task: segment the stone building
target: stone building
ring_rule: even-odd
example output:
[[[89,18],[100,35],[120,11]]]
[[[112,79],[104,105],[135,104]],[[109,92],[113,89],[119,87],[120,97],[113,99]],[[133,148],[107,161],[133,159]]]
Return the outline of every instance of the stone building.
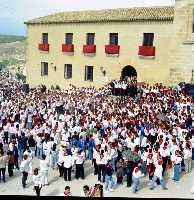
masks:
[[[177,0],[174,6],[128,8],[88,11],[62,12],[31,20],[25,23],[27,26],[27,50],[26,54],[27,74],[27,81],[32,88],[40,84],[44,84],[48,86],[54,85],[58,85],[63,88],[71,84],[78,86],[90,86],[101,87],[109,81],[121,77],[137,75],[138,82],[144,82],[152,84],[157,82],[161,82],[167,85],[184,81],[190,82],[192,78],[192,71],[194,68],[194,28],[193,24],[194,0]]]

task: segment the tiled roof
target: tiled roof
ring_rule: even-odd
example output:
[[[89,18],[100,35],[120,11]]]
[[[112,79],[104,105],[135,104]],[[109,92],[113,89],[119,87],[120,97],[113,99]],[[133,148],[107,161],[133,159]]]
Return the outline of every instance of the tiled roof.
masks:
[[[173,20],[174,16],[174,7],[170,6],[164,6],[160,7],[146,7],[126,8],[112,9],[102,10],[82,11],[64,12],[53,14],[47,16],[34,19],[24,23],[27,24],[41,24],[60,23],[77,23],[98,22],[110,22],[135,21],[143,21],[150,20],[154,21],[158,20],[165,21]]]

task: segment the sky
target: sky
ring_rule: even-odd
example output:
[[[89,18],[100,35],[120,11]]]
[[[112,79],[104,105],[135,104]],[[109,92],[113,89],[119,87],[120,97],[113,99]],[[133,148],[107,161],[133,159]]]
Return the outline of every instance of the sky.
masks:
[[[26,31],[26,27],[23,23],[28,20],[53,13],[65,11],[88,10],[94,10],[114,8],[118,8],[146,6],[155,6],[170,5],[174,5],[175,0],[0,0],[0,34],[11,35],[25,35]]]

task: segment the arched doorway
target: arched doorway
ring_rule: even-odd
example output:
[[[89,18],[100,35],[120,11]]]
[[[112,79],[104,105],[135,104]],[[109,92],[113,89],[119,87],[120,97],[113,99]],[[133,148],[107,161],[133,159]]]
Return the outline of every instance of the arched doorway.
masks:
[[[129,65],[128,65],[124,67],[121,72],[121,79],[126,79],[131,78],[129,79],[133,78],[131,79],[136,78],[137,78],[137,72],[135,68]]]

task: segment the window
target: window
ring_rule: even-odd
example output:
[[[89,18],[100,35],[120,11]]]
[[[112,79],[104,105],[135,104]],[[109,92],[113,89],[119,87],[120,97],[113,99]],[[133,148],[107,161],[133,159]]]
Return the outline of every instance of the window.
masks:
[[[154,34],[155,33],[144,33],[143,44],[143,46],[153,46]]]
[[[94,45],[94,43],[95,33],[87,33],[87,37],[86,42],[87,45]]]
[[[72,65],[70,64],[65,64],[64,69],[64,75],[65,79],[71,79],[72,77]]]
[[[112,45],[118,45],[118,33],[110,33],[110,39],[109,44]]]
[[[42,33],[42,40],[43,44],[48,44],[48,33]]]
[[[48,63],[46,62],[41,62],[41,76],[47,76],[48,74]]]
[[[93,66],[85,66],[85,81],[93,81]]]
[[[66,33],[66,44],[73,44],[73,33]]]

